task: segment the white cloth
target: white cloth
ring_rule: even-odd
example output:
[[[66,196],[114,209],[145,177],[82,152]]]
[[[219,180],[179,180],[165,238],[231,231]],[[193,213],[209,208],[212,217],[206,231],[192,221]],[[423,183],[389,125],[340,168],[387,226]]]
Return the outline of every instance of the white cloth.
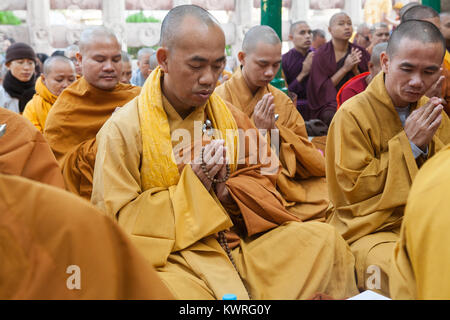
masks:
[[[3,86],[0,86],[0,107],[2,107],[14,112],[19,113],[20,113],[19,108],[19,100],[16,98],[11,97],[6,91]]]

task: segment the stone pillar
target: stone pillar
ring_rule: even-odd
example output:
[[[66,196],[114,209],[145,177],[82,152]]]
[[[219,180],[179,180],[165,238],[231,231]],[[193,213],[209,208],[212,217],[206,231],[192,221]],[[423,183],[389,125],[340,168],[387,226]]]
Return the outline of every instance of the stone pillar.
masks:
[[[253,0],[236,0],[236,6],[230,20],[235,26],[235,33],[234,42],[231,46],[232,55],[231,59],[228,63],[229,67],[233,69],[239,66],[239,62],[237,58],[238,53],[242,48],[242,44],[245,34],[252,26],[252,20]]]
[[[179,6],[182,5],[187,5],[192,4],[192,1],[190,0],[173,0],[173,7]]]
[[[293,23],[297,21],[308,21],[309,19],[310,5],[310,0],[292,0],[292,4],[289,12],[289,16],[291,23]]]
[[[30,45],[33,47],[36,53],[42,53],[51,54],[53,50],[51,46],[50,25],[50,0],[27,0],[27,24],[29,32]]]
[[[356,26],[364,22],[363,14],[362,1],[363,0],[346,0],[345,3],[344,11],[351,17],[353,25]]]
[[[102,6],[103,22],[104,26],[108,28],[114,32],[119,41],[121,45],[123,50],[127,51],[127,42],[125,8],[125,0],[102,0]]]

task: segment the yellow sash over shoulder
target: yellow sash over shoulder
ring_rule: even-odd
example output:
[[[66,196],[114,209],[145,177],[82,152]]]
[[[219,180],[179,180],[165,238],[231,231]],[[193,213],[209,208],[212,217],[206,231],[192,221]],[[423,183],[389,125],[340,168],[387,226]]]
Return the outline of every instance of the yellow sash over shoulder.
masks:
[[[180,176],[173,152],[169,122],[163,106],[161,84],[161,79],[163,72],[158,66],[149,76],[144,85],[138,98],[140,124],[142,137],[143,149],[143,154],[141,168],[141,179],[143,191],[156,187],[163,187],[167,188],[177,184]],[[231,173],[235,171],[237,166],[238,144],[237,125],[230,111],[222,99],[213,93],[210,97],[206,105],[207,116],[211,120],[213,127],[219,131],[220,137],[215,137],[224,139],[227,147],[227,157],[232,160],[230,164]]]

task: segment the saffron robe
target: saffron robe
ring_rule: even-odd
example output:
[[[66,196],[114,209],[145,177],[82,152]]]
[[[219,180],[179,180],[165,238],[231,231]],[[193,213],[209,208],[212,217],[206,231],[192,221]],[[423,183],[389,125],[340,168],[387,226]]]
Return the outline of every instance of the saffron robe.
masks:
[[[329,125],[337,108],[336,96],[342,85],[346,83],[350,79],[356,75],[351,71],[347,73],[336,87],[330,79],[344,64],[346,58],[351,52],[352,48],[358,48],[362,53],[361,61],[357,67],[361,73],[368,71],[368,63],[371,57],[365,49],[353,43],[349,43],[347,54],[339,61],[336,61],[334,47],[331,40],[317,50],[314,56],[308,83],[307,91],[309,110],[311,118],[304,120],[319,119]]]
[[[21,176],[32,180],[62,188],[65,187],[63,178],[60,171],[58,164],[48,144],[40,132],[27,120],[20,115],[4,108],[0,108],[0,125],[6,124],[6,130],[3,136],[0,137],[0,173],[11,175]]]
[[[342,104],[347,100],[356,95],[362,92],[366,89],[368,85],[366,80],[370,73],[371,72],[367,72],[356,76],[351,79],[342,86],[337,95],[336,99],[338,104],[337,109],[339,109]]]
[[[446,300],[450,299],[450,276],[445,272],[450,264],[450,257],[448,247],[450,236],[449,230],[450,226],[450,211],[448,203],[448,193],[450,177],[450,147],[447,148],[425,163],[417,175],[411,188],[408,198],[400,234],[400,238],[396,244],[392,257],[390,277],[390,290],[392,299],[419,299]]]
[[[443,65],[443,74],[445,77],[444,84],[443,82],[442,95],[443,97],[446,101],[445,109],[446,113],[450,116],[450,54],[448,50],[446,50],[446,52]]]
[[[275,113],[279,115],[276,125],[280,132],[279,157],[283,168],[277,180],[277,188],[283,196],[285,207],[303,221],[316,219],[324,221],[325,211],[328,207],[329,201],[325,177],[325,159],[308,138],[303,118],[296,109],[289,97],[281,91],[271,85],[261,88],[253,95],[248,87],[241,70],[238,70],[229,81],[217,88],[215,92],[224,99],[241,110],[251,119],[256,105],[266,93],[271,93],[274,97]]]
[[[253,299],[306,299],[320,291],[337,298],[349,297],[357,293],[354,276],[354,259],[345,243],[331,226],[323,223],[312,222],[304,224],[284,209],[281,198],[274,186],[278,169],[274,173],[262,175],[262,164],[250,164],[250,154],[255,151],[240,143],[238,158],[246,160],[239,164],[226,184],[235,202],[235,207],[224,207],[213,193],[206,190],[189,165],[179,164],[179,180],[168,187],[155,187],[144,190],[141,175],[144,150],[140,114],[140,100],[136,98],[112,116],[97,135],[98,146],[92,202],[119,223],[131,237],[176,297],[180,299],[221,299],[225,293],[233,292],[240,299],[249,299],[246,286]],[[206,119],[202,107],[197,108],[185,119],[176,116],[163,98],[153,97],[162,101],[159,109],[165,112],[154,122],[169,124],[171,131],[175,127],[193,131],[194,121]],[[232,254],[240,275],[236,271],[216,238],[216,233],[223,230],[239,235]],[[229,109],[238,128],[257,132],[245,115],[229,104]],[[146,83],[141,94],[158,86],[160,80],[157,76],[155,81]],[[155,166],[163,164],[154,158],[150,165]],[[149,76],[155,78],[158,68]],[[162,144],[167,142],[161,137]]]
[[[120,83],[111,91],[106,91],[95,88],[86,81],[84,77],[82,77],[63,91],[53,106],[47,118],[44,134],[57,159],[62,171],[66,185],[68,190],[89,200],[92,192],[92,180],[96,151],[96,144],[95,137],[99,130],[105,122],[117,108],[122,106],[139,94],[140,88]]]
[[[128,237],[118,226],[89,203],[64,190],[32,181],[24,178],[0,174],[0,260],[2,264],[0,271],[0,299],[169,299],[174,299],[152,268],[132,244]]]
[[[297,96],[297,103],[296,108],[301,114],[303,118],[309,119],[310,117],[308,113],[307,89],[308,81],[309,76],[307,76],[299,83],[296,78],[301,72],[303,68],[303,64],[306,58],[313,50],[308,50],[307,54],[304,56],[294,48],[293,48],[282,56],[282,68],[288,87],[289,92],[294,92]]]
[[[26,118],[42,133],[45,127],[45,123],[49,112],[52,106],[56,102],[57,96],[51,93],[48,89],[43,82],[41,77],[39,77],[35,84],[35,88],[36,92],[32,99],[28,102],[24,110],[23,115]]]
[[[371,275],[367,268],[374,264],[381,269],[382,277],[380,292],[385,295],[389,295],[388,276],[390,266],[389,262],[393,247],[398,238],[406,202],[411,185],[421,165],[426,160],[421,157],[416,160],[398,114],[386,90],[384,82],[384,73],[380,72],[371,82],[365,91],[345,102],[336,114],[328,132],[326,156],[327,177],[330,199],[334,209],[326,221],[337,228],[350,245],[356,257],[356,267],[359,289],[366,289],[366,281]],[[442,113],[442,123],[428,147],[428,157],[430,158],[450,142],[450,124],[447,115]],[[411,111],[424,105],[429,98],[423,97],[411,107]]]

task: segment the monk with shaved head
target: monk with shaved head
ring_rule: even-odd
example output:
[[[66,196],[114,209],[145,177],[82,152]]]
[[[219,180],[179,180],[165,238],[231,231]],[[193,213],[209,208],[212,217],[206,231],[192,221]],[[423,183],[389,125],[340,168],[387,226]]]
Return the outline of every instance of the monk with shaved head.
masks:
[[[243,42],[242,51],[237,54],[242,66],[230,80],[216,89],[216,93],[224,99],[241,109],[253,122],[257,128],[266,131],[269,142],[274,129],[281,139],[280,152],[279,156],[284,168],[278,178],[277,187],[285,200],[284,204],[287,210],[297,216],[302,220],[320,220],[324,218],[328,203],[328,197],[325,178],[325,159],[309,140],[305,127],[304,120],[290,98],[280,90],[269,84],[274,79],[281,64],[281,41],[275,31],[270,26],[255,26],[248,31]],[[278,120],[274,119],[277,114]],[[301,28],[303,24],[296,27]]]
[[[450,113],[450,54],[447,49],[444,58],[442,74],[440,80],[427,92],[427,96],[430,97],[436,96],[444,99],[445,101],[444,106],[448,116]],[[402,17],[403,22],[411,20],[418,20],[430,22],[440,29],[443,34],[444,35],[440,16],[438,12],[432,8],[428,6],[421,5],[417,5],[407,10]],[[447,40],[446,45],[447,47]]]
[[[55,56],[47,59],[44,64],[43,68],[43,72],[36,82],[35,89],[36,89],[36,93],[26,106],[24,111],[23,116],[32,122],[38,130],[42,133],[45,127],[45,123],[49,112],[56,100],[63,90],[73,83],[76,79],[75,67],[71,60],[63,56]]]
[[[344,241],[330,225],[317,222],[301,223],[299,218],[285,209],[284,200],[275,187],[280,168],[277,157],[269,148],[266,141],[245,114],[213,92],[225,65],[225,35],[216,19],[205,10],[192,4],[174,7],[163,20],[161,31],[161,45],[156,54],[159,65],[150,75],[143,87],[141,94],[112,116],[97,135],[98,147],[94,177],[92,202],[123,227],[177,299],[222,299],[223,295],[232,292],[239,299],[307,299],[319,291],[340,299],[357,293],[354,280],[353,257]]]
[[[329,128],[326,152],[326,168],[328,188],[333,209],[327,221],[336,227],[347,241],[355,255],[358,286],[360,290],[371,289],[383,294],[389,296],[389,279],[390,261],[395,243],[398,239],[406,202],[411,186],[421,166],[442,149],[450,142],[450,122],[443,110],[443,100],[437,97],[427,98],[424,94],[438,81],[445,50],[445,42],[438,28],[430,22],[413,20],[401,23],[391,35],[386,51],[381,53],[380,61],[382,70],[370,83],[367,89],[344,103],[337,112]]]
[[[352,19],[345,13],[341,12],[332,16],[329,23],[329,32],[331,33],[332,39],[316,51],[310,73],[307,92],[309,109],[309,115],[310,119],[319,119],[329,125],[336,111],[337,105],[336,96],[342,85],[355,76],[368,71],[368,63],[370,56],[365,49],[355,44],[349,42],[353,32]]]
[[[82,66],[83,76],[63,91],[49,112],[45,127],[44,134],[52,149],[60,165],[68,190],[90,200],[92,185],[92,178],[97,146],[95,136],[104,123],[118,107],[122,106],[132,99],[139,93],[140,89],[127,84],[119,83],[122,71],[122,64],[121,47],[115,35],[109,30],[103,27],[91,27],[82,32],[79,44],[80,51],[76,55],[79,62]]]

